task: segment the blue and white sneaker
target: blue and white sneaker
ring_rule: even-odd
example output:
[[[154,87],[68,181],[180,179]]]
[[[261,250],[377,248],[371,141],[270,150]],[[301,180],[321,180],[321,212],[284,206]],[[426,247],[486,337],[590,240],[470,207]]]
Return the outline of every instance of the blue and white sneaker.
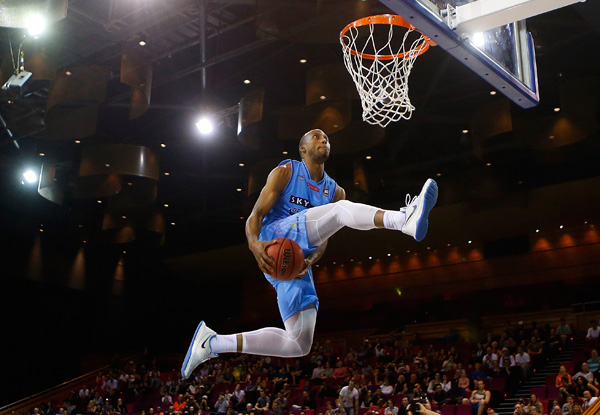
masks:
[[[181,372],[184,379],[189,378],[192,372],[202,363],[219,355],[212,353],[210,346],[210,341],[216,334],[216,332],[207,327],[203,320],[201,321],[196,330],[182,366]]]
[[[414,239],[420,242],[426,236],[428,228],[428,217],[429,213],[436,203],[438,196],[438,192],[437,183],[432,179],[428,179],[425,183],[419,195],[414,197],[411,201],[409,193],[406,197],[406,207],[399,209],[405,213],[405,222],[401,229],[403,233],[414,237]]]

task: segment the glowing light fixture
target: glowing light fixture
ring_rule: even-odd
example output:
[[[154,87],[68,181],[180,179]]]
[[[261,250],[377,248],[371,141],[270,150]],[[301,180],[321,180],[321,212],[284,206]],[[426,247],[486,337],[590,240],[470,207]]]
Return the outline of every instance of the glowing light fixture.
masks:
[[[200,133],[200,134],[205,135],[212,133],[214,130],[214,125],[211,119],[205,116],[201,118],[200,118],[198,122],[195,124],[198,129]]]
[[[34,36],[39,36],[45,31],[47,23],[45,18],[39,14],[35,14],[28,17],[26,25],[29,35]]]
[[[484,45],[485,41],[483,32],[478,32],[474,33],[472,38],[473,40],[473,44],[478,47],[480,47]]]
[[[30,184],[34,183],[38,181],[38,176],[33,170],[29,169],[30,170],[26,170],[23,174],[23,177],[26,182]]]

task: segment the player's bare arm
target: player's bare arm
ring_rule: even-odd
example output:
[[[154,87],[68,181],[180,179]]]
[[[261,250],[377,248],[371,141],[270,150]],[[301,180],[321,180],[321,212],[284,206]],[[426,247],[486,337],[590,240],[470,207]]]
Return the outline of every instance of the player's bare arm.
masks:
[[[245,230],[249,248],[255,257],[259,267],[263,273],[271,274],[273,271],[272,266],[275,262],[266,254],[265,249],[275,241],[261,241],[258,239],[262,228],[262,222],[264,218],[276,203],[281,193],[287,185],[291,175],[291,167],[289,163],[285,165],[276,167],[269,175],[266,183],[259,196],[247,221]]]
[[[301,279],[308,271],[309,267],[316,263],[324,254],[327,246],[328,241],[326,241],[318,247],[315,251],[305,258],[305,263],[304,267],[295,279]],[[345,200],[346,198],[345,190],[341,186],[337,185],[334,197],[333,202],[336,202],[340,200]]]

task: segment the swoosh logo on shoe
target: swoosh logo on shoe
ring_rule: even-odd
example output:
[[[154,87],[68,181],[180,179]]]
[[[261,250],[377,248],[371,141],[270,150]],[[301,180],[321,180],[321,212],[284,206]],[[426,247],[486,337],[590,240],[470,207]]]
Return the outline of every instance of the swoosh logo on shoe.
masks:
[[[210,338],[210,336],[209,336],[202,342],[201,347],[204,348],[205,348],[206,341],[207,342]]]

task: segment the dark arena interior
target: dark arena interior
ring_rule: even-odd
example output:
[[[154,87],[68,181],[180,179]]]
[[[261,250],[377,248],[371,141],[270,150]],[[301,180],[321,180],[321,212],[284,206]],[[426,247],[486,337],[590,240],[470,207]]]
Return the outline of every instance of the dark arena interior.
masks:
[[[509,415],[521,396],[529,408],[533,391],[539,394],[544,415],[566,399],[554,382],[561,363],[574,376],[591,356],[596,343],[585,335],[600,317],[600,48],[600,5],[594,0],[565,7],[526,20],[536,46],[540,104],[530,109],[519,108],[438,46],[417,58],[409,80],[413,116],[383,128],[362,122],[359,96],[343,64],[338,34],[345,25],[359,17],[390,12],[381,1],[367,0],[0,0],[0,82],[5,85],[17,65],[32,75],[21,85],[0,90],[0,132],[1,350],[0,415],[144,414],[169,412],[160,394],[183,395],[188,405],[176,413],[195,415],[212,411],[220,393],[246,387],[248,403],[257,397],[256,381],[274,401],[280,389],[289,394],[284,414],[320,415],[351,377],[361,383],[358,415],[373,414],[366,393],[388,378],[396,389],[388,394],[402,411],[401,398],[414,392],[400,389],[399,373],[417,373],[424,392],[438,371],[451,378],[463,367],[469,377],[490,346],[516,355],[518,345],[531,353],[530,371],[484,368],[486,389],[491,391],[490,409]],[[331,238],[325,254],[312,269],[320,304],[313,351],[301,360],[229,354],[208,362],[190,392],[178,373],[195,326],[203,319],[220,333],[236,333],[268,326],[282,327],[274,290],[264,279],[245,240],[244,225],[269,172],[283,159],[298,159],[298,139],[313,127],[328,133],[332,150],[325,169],[346,191],[348,200],[395,210],[405,205],[405,194],[417,195],[427,177],[438,181],[439,197],[426,238],[420,244],[399,232],[342,230]],[[42,7],[50,18],[43,33],[33,35],[11,23],[25,7]],[[445,415],[472,415],[474,408],[448,392],[447,400],[431,408]],[[345,370],[311,379],[318,359]],[[213,115],[213,133],[201,134],[195,124],[203,114]],[[574,386],[576,402],[585,406],[584,393]],[[201,411],[202,385],[211,409]],[[280,367],[287,373],[282,383],[275,376]],[[29,168],[34,175],[31,184],[22,173]],[[315,402],[305,406],[303,389]]]

